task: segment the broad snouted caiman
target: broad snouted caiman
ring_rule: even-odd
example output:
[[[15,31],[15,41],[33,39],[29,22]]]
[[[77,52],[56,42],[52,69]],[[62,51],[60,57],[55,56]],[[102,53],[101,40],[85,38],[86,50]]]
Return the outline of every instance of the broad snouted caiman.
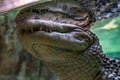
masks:
[[[62,80],[120,80],[120,60],[110,58],[104,55],[98,39],[96,35],[92,33],[89,29],[91,25],[96,19],[100,19],[101,14],[105,12],[111,4],[115,3],[114,1],[104,0],[106,1],[100,0],[53,0],[53,1],[45,3],[40,4],[23,9],[19,13],[16,18],[16,30],[19,38],[24,48],[28,51],[34,56],[44,61],[46,64],[50,69],[52,71]],[[100,7],[103,7],[99,5],[106,5],[102,10]],[[106,15],[101,16],[106,18]],[[100,8],[101,9],[94,9],[96,8]]]

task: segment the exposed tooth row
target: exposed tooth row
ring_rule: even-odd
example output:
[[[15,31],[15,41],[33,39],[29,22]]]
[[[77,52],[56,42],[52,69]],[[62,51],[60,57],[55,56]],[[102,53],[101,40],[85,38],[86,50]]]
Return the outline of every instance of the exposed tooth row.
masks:
[[[49,9],[43,9],[39,10],[40,13],[44,13],[49,11]]]
[[[50,32],[50,34],[53,30],[52,29],[44,28],[41,26],[42,27],[37,27],[27,30],[23,29],[22,32],[23,33],[31,33],[39,31],[43,31]]]
[[[48,9],[31,9],[30,12],[39,13],[43,13],[50,12],[50,10]]]

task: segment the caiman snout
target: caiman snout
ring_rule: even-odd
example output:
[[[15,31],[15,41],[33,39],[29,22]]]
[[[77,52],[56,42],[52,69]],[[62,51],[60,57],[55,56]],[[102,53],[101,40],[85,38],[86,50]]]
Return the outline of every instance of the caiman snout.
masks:
[[[93,43],[93,40],[90,34],[85,31],[87,30],[82,29],[80,25],[89,25],[89,19],[88,21],[89,16],[89,13],[84,11],[83,11],[81,6],[75,2],[75,4],[72,3],[74,2],[70,2],[70,5],[67,4],[67,1],[61,5],[61,3],[54,3],[56,4],[50,3],[48,5],[47,3],[39,5],[38,6],[38,7],[35,6],[27,8],[23,10],[17,15],[16,20],[16,27],[18,35],[22,43],[25,48],[32,47],[33,44],[43,44],[53,46],[62,49],[68,50],[83,51],[87,48]],[[65,6],[66,6],[66,8],[62,7]],[[78,17],[77,19],[75,18]],[[46,6],[47,5],[47,8]]]
[[[57,47],[63,48],[66,49],[83,50],[87,47],[92,43],[92,37],[81,28],[79,26],[72,24],[56,22],[49,20],[32,19],[24,19],[23,23],[22,21],[20,22],[15,22],[18,23],[16,27],[18,34],[20,37],[20,38],[24,38],[26,40],[27,38],[27,41],[31,43],[31,39],[33,43],[34,40],[38,41],[36,43],[51,45]],[[78,47],[80,46],[84,46],[82,48]],[[65,43],[65,45],[62,44]],[[77,48],[72,48],[75,47]],[[20,39],[22,40],[24,39]],[[25,42],[24,44],[26,44]],[[34,38],[31,38],[32,37]]]

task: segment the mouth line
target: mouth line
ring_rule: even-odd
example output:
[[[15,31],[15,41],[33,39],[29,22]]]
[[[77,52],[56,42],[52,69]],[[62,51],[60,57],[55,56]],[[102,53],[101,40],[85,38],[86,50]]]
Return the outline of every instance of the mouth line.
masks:
[[[68,24],[56,22],[48,20],[33,19],[28,19],[27,21],[26,19],[26,24],[24,24],[21,26],[27,25],[24,27],[20,28],[19,32],[22,34],[29,33],[34,33],[39,31],[43,31],[49,33],[55,32],[64,33],[68,33],[75,29],[75,28],[79,28],[82,29],[78,26],[73,24]]]

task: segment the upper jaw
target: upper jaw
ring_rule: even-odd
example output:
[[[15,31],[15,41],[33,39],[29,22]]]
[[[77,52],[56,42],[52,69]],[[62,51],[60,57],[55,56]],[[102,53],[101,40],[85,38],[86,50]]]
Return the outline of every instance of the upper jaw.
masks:
[[[16,26],[17,32],[21,34],[26,33],[33,33],[38,31],[42,31],[50,33],[55,31],[56,32],[64,33],[68,33],[77,28],[82,28],[78,25],[74,24],[74,21],[73,23],[69,23],[69,21],[68,20],[65,21],[68,21],[68,22],[65,23],[61,22],[54,21],[50,19],[51,20],[41,19],[42,18],[36,19],[28,16],[22,19],[19,19],[19,16],[18,19],[16,22]],[[82,22],[78,22],[76,23],[82,24]]]
[[[66,32],[70,32],[72,29],[77,28],[83,26],[89,25],[89,19],[86,17],[90,14],[86,13],[85,14],[85,15],[84,14],[79,16],[77,18],[79,19],[77,21],[76,19],[72,17],[72,14],[74,14],[74,7],[75,9],[75,10],[80,8],[75,2],[74,6],[71,1],[71,3],[69,2],[70,5],[68,7],[67,2],[62,4],[67,7],[66,8],[64,11],[64,7],[59,3],[51,4],[53,3],[47,4],[42,4],[38,5],[38,7],[36,6],[30,7],[22,10],[18,15],[16,19],[17,27],[18,30],[21,30],[18,32],[29,32],[31,33],[42,30],[48,32],[56,31],[66,33]],[[59,20],[54,19],[52,18],[59,18]],[[49,17],[49,14],[53,15]],[[82,18],[80,16],[84,16],[85,17],[82,17]],[[73,15],[74,16],[76,17],[77,16]],[[70,9],[72,9],[73,7],[73,10]],[[80,18],[82,19],[80,19],[78,18]],[[61,16],[63,17],[60,17]],[[61,22],[62,21],[64,22]],[[69,29],[66,29],[67,28]]]

